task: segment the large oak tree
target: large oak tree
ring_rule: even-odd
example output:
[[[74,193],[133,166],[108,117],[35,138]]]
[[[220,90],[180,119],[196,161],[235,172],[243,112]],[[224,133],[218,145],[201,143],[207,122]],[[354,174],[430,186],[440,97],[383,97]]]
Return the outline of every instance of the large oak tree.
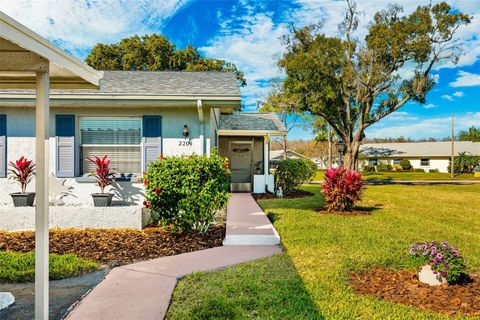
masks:
[[[237,79],[240,85],[245,85],[246,83],[243,72],[239,71],[234,64],[220,59],[215,59],[202,57],[195,47],[188,45],[183,49],[177,49],[168,39],[161,35],[157,34],[140,36],[137,35],[120,40],[118,43],[108,44],[99,43],[94,46],[85,60],[88,65],[98,70],[127,70],[160,71],[227,71],[236,73]]]
[[[283,41],[287,49],[286,53],[279,59],[278,64],[287,73],[283,83],[283,94],[295,100],[298,112],[307,112],[324,119],[335,132],[345,143],[344,166],[349,169],[355,169],[358,161],[359,149],[366,128],[399,109],[409,101],[424,103],[426,94],[436,84],[431,74],[433,67],[445,61],[457,62],[461,52],[461,43],[454,39],[455,32],[461,25],[470,23],[470,17],[453,9],[446,3],[418,6],[414,12],[408,15],[402,15],[402,8],[397,5],[391,5],[386,9],[376,13],[373,20],[368,27],[368,33],[364,39],[357,39],[354,34],[358,26],[358,13],[355,3],[349,0],[344,20],[339,27],[341,37],[326,36],[322,31],[321,25],[312,25],[298,30],[293,28],[291,34],[284,37]]]

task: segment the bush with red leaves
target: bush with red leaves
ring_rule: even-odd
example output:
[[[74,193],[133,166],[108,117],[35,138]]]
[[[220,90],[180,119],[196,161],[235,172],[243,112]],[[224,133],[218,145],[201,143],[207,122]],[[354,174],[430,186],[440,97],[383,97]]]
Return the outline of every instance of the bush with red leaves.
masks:
[[[361,174],[355,171],[350,171],[342,167],[338,168],[334,168],[326,171],[325,176],[325,180],[323,184],[323,192],[325,196],[325,209],[330,212],[339,212],[352,211],[354,203],[361,199],[362,187],[363,187],[362,176]]]

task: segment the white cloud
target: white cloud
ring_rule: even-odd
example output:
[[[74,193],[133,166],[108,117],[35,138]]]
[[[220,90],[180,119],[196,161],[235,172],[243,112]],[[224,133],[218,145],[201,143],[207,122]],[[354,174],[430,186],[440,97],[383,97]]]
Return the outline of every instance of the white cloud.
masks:
[[[413,121],[418,120],[418,117],[414,116],[413,116],[407,112],[403,111],[397,111],[387,116],[384,120],[385,121],[392,121],[396,122],[403,121]]]
[[[476,74],[460,70],[460,71],[457,72],[458,78],[454,81],[448,84],[452,87],[463,87],[476,86],[480,86],[480,74]]]
[[[464,96],[464,92],[460,91],[458,91],[454,93],[453,96],[458,97],[463,97]]]
[[[2,11],[34,31],[47,38],[78,57],[83,58],[90,48],[98,42],[110,43],[115,42],[122,38],[136,34],[142,34],[158,32],[165,23],[179,10],[189,4],[189,0],[148,0],[126,1],[104,0],[100,1],[52,0],[38,0],[34,1],[20,0],[12,1],[0,0]]]
[[[441,96],[441,97],[449,101],[453,101],[455,99],[450,95],[445,95],[447,94]]]
[[[427,104],[423,106],[425,109],[430,109],[437,108],[438,106],[434,104],[430,103],[431,104]]]
[[[451,133],[451,116],[431,118],[412,122],[407,122],[396,125],[391,125],[385,126],[385,123],[379,123],[374,125],[368,129],[366,134],[368,138],[376,138],[397,137],[402,136],[406,137],[423,138],[433,137],[438,138],[448,137]],[[480,122],[480,112],[471,112],[455,116],[455,131],[465,130],[474,125],[478,126]]]

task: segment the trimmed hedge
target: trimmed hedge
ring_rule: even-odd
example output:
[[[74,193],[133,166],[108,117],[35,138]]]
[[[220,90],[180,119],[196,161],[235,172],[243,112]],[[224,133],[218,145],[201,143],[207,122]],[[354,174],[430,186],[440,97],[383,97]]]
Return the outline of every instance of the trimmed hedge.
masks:
[[[392,165],[388,164],[381,163],[377,165],[377,168],[376,166],[378,172],[389,172],[393,170]]]
[[[402,170],[407,171],[408,171],[412,170],[412,166],[409,160],[407,159],[403,159],[401,160],[400,161],[400,165],[402,169]]]
[[[195,155],[187,157],[161,157],[158,161],[150,163],[147,170],[144,174],[144,184],[146,188],[146,200],[143,204],[157,215],[159,224],[174,232],[183,232],[196,231],[202,233],[206,232],[213,221],[218,210],[225,208],[229,197],[230,177],[230,171],[228,167],[228,160],[212,153],[210,157]]]
[[[311,160],[295,159],[287,159],[279,162],[277,168],[275,172],[275,187],[282,189],[283,194],[288,194],[292,193],[296,190],[303,184],[310,181],[316,173],[317,168],[315,164]]]

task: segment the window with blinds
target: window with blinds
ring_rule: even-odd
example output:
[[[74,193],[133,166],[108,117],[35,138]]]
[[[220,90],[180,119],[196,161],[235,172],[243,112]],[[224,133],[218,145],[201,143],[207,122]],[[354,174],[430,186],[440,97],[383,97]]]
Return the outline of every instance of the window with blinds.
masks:
[[[139,174],[141,171],[141,152],[142,130],[142,118],[118,117],[81,117],[80,120],[81,170],[81,174],[87,174],[95,170],[95,165],[85,159],[94,156],[102,157],[106,154],[111,160],[111,167],[113,172],[118,173],[128,173]]]

